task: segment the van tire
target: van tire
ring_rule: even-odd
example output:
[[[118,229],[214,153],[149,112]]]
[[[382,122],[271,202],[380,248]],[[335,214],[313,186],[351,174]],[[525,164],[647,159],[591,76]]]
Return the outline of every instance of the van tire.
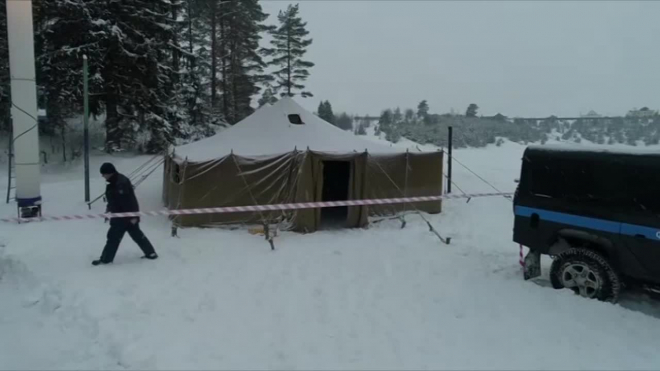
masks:
[[[557,289],[570,288],[577,294],[585,297],[610,302],[617,302],[621,286],[621,280],[618,274],[608,261],[600,254],[594,251],[583,248],[571,248],[558,255],[553,261],[550,271],[550,278],[553,288]]]

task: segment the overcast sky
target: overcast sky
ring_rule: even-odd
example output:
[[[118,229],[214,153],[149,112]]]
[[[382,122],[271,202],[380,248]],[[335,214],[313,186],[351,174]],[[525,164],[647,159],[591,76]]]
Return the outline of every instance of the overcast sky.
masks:
[[[481,114],[488,115],[500,112],[508,116],[545,117],[552,115],[573,116],[593,110],[603,114],[622,114],[634,107],[660,108],[660,2],[642,1],[538,1],[318,1],[299,1],[301,14],[314,41],[305,57],[316,64],[306,85],[315,97],[297,100],[309,109],[316,109],[320,100],[330,100],[335,110],[359,114],[376,114],[388,107],[414,108],[421,99],[427,99],[433,112],[464,111],[469,103],[478,103]],[[278,9],[284,9],[291,1],[262,1],[265,12],[272,14],[268,22],[275,23]]]

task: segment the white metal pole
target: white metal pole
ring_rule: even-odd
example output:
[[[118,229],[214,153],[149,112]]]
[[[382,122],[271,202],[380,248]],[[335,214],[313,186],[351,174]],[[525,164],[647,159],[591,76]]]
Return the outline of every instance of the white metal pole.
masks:
[[[6,0],[11,90],[13,131],[16,175],[16,197],[19,208],[41,205],[39,142],[37,112],[37,97],[35,77],[34,40],[33,30],[32,0]]]

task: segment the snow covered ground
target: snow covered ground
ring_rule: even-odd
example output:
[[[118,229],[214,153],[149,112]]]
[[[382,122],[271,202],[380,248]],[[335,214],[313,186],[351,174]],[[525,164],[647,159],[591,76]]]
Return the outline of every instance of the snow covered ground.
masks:
[[[453,238],[450,245],[441,244],[419,217],[409,216],[405,230],[396,221],[374,224],[367,230],[350,230],[303,235],[286,233],[277,238],[274,253],[263,239],[243,231],[180,229],[180,238],[171,238],[167,218],[144,218],[143,227],[162,257],[156,261],[141,261],[139,249],[127,238],[112,266],[94,267],[89,263],[100,255],[107,227],[102,220],[24,224],[0,224],[0,369],[577,369],[660,369],[660,305],[639,294],[629,294],[617,305],[585,300],[566,291],[555,291],[543,280],[524,282],[518,262],[518,247],[512,243],[512,203],[503,198],[445,201],[443,214],[428,217],[443,236]],[[457,150],[456,158],[503,191],[513,191],[524,146],[508,142],[501,147]],[[52,169],[43,178],[44,212],[51,215],[85,212],[81,166]],[[162,172],[157,171],[137,189],[143,210],[160,209]],[[456,183],[466,192],[493,191],[459,164],[454,165]],[[120,171],[129,172],[149,158],[123,155],[112,158]],[[104,189],[96,170],[107,157],[97,156],[92,159],[94,196]],[[0,216],[14,216],[13,205],[1,205]],[[5,178],[0,178],[0,194],[4,194]],[[94,210],[103,211],[101,203]]]

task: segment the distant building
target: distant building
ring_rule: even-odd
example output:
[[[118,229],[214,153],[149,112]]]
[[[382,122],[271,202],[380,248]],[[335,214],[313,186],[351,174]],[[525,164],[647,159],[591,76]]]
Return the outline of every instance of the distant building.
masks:
[[[648,107],[644,107],[640,109],[634,109],[628,112],[626,116],[628,117],[645,118],[649,118],[658,115],[658,111],[652,110],[651,111]]]
[[[508,120],[508,117],[505,116],[500,113],[497,114],[491,117],[487,117],[490,119],[495,120],[493,121],[498,121],[503,122]]]
[[[585,115],[581,115],[581,117],[586,118],[598,118],[603,116],[599,114],[592,110]]]

